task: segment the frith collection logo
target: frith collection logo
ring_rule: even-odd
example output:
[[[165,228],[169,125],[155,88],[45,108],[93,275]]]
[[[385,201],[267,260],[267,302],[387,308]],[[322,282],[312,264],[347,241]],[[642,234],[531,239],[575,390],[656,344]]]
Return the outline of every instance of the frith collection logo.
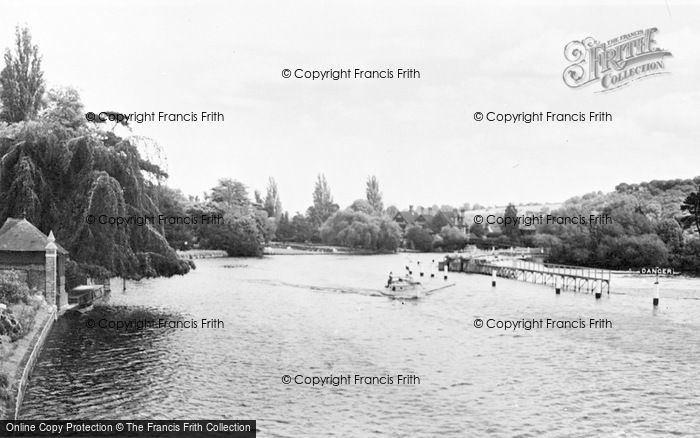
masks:
[[[563,79],[566,85],[572,88],[577,88],[599,82],[601,87],[598,92],[611,91],[630,84],[632,82],[647,77],[667,73],[663,57],[672,56],[671,52],[658,47],[654,38],[657,28],[650,28],[622,35],[605,42],[600,42],[591,37],[586,38],[580,41],[575,40],[565,46],[565,57],[571,64],[564,70]]]

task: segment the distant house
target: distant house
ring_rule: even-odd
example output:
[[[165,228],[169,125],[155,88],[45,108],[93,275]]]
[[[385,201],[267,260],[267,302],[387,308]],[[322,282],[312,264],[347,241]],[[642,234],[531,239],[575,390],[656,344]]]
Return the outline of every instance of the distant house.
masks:
[[[21,279],[26,282],[30,289],[42,293],[50,305],[55,305],[59,308],[67,303],[67,295],[65,289],[65,265],[69,252],[56,242],[52,232],[47,236],[25,219],[8,218],[0,229],[0,272],[12,270],[19,272]]]
[[[415,213],[412,205],[410,205],[409,210],[405,211],[400,211],[396,213],[393,219],[400,227],[402,232],[404,232],[408,226],[414,225],[416,217],[417,217]]]
[[[454,226],[465,232],[467,231],[466,223],[464,213],[456,210],[449,212],[438,210],[434,213],[432,207],[425,208],[420,207],[418,212],[414,210],[412,204],[407,211],[398,212],[394,217],[394,221],[396,221],[404,232],[407,226],[414,225],[424,228],[430,228],[436,219],[440,221],[443,225]]]
[[[432,211],[432,207],[428,207],[427,211],[423,208],[421,208],[421,212],[415,219],[415,223],[420,226],[424,228],[429,228],[431,223],[434,218],[433,212]]]
[[[434,214],[432,208],[428,208],[428,212],[420,215],[416,218],[415,222],[421,226],[429,228],[435,226],[441,228],[445,226],[454,227],[458,228],[461,231],[467,233],[467,227],[464,218],[464,213],[456,209],[451,211],[437,210]]]

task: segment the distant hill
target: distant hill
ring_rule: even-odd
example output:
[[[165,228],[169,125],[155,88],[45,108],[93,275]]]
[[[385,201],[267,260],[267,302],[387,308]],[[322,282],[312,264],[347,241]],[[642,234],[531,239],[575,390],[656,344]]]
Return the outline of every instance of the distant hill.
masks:
[[[617,185],[614,191],[609,193],[594,192],[578,197],[571,198],[564,203],[564,207],[577,207],[587,211],[602,210],[608,207],[624,203],[636,203],[636,209],[652,220],[677,219],[684,215],[680,210],[680,206],[689,194],[698,190],[700,183],[700,175],[691,179],[657,180],[635,184],[622,183]]]
[[[689,194],[697,191],[700,184],[700,176],[689,179],[657,180],[633,184],[621,183],[616,186],[614,191],[605,193],[601,191],[588,193],[584,195],[573,197],[563,202],[553,203],[531,203],[515,205],[519,214],[537,214],[543,212],[551,212],[563,208],[573,208],[588,212],[595,211],[601,211],[608,207],[623,203],[636,202],[638,210],[654,220],[671,219],[677,219],[685,214],[680,210],[680,206]],[[506,205],[465,211],[466,220],[471,224],[475,215],[501,215],[505,212]]]

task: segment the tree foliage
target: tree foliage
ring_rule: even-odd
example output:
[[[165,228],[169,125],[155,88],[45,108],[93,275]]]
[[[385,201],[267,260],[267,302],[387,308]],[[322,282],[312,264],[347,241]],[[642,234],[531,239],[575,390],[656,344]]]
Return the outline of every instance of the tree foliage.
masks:
[[[223,221],[214,221],[196,226],[196,235],[200,248],[225,250],[229,256],[262,256],[265,242],[271,238],[274,233],[273,226],[265,211],[259,209],[251,204],[246,186],[241,182],[231,179],[221,179],[217,185],[211,189],[204,204],[191,208],[190,213],[201,216],[222,217]]]
[[[463,249],[467,243],[467,237],[465,233],[456,227],[447,225],[441,229],[440,234],[439,234],[442,240],[441,244],[442,248],[448,251],[452,251],[459,250]]]
[[[433,245],[433,238],[429,231],[426,230],[419,226],[410,226],[406,228],[405,237],[410,247],[417,250],[421,251],[426,252],[431,250]]]
[[[119,226],[98,223],[100,218],[159,216],[159,209],[153,199],[156,193],[154,182],[168,176],[161,168],[142,157],[134,140],[100,130],[79,117],[83,106],[76,91],[69,89],[56,89],[48,93],[46,110],[39,112],[43,84],[38,49],[32,45],[29,33],[25,28],[18,36],[17,55],[6,54],[6,67],[2,74],[3,113],[12,123],[0,128],[0,218],[3,222],[9,217],[25,217],[46,234],[53,229],[58,241],[68,250],[78,269],[95,272],[100,268],[104,274],[135,278],[147,276],[182,274],[190,270],[190,264],[179,259],[157,225]]]
[[[688,227],[695,226],[696,231],[700,234],[700,185],[697,191],[691,193],[686,197],[681,206],[681,211],[688,212],[690,215],[682,217],[684,224]]]
[[[334,203],[330,188],[324,174],[319,174],[314,187],[313,196],[313,205],[308,209],[307,214],[315,226],[319,227],[332,215],[339,209],[338,205]]]
[[[38,113],[42,106],[42,100],[45,88],[45,84],[41,67],[41,59],[37,46],[32,44],[32,39],[28,28],[21,29],[17,26],[16,31],[15,51],[6,50],[4,55],[5,67],[0,73],[0,99],[2,103],[2,110],[0,117],[8,123],[13,123],[33,119]]]
[[[267,213],[269,217],[279,220],[282,214],[282,206],[277,184],[274,178],[270,177],[269,180],[265,198],[264,201],[264,208]]]
[[[383,213],[383,206],[382,193],[380,192],[378,180],[373,174],[372,176],[368,177],[366,184],[366,199],[369,204],[377,215]]]
[[[337,212],[324,223],[321,229],[321,235],[323,242],[329,244],[375,251],[396,251],[400,242],[400,231],[398,225],[388,218],[371,215],[361,211],[348,209]]]
[[[504,218],[505,222],[503,228],[503,234],[509,239],[512,244],[517,245],[520,241],[520,235],[519,222],[517,221],[518,215],[518,211],[514,204],[510,203],[507,206],[504,212]]]
[[[700,273],[700,265],[693,264],[700,260],[700,241],[690,230],[697,231],[696,215],[699,201],[695,189],[700,182],[700,177],[688,180],[655,181],[637,184],[619,184],[612,193],[595,192],[568,200],[561,208],[550,213],[556,216],[588,216],[593,213],[610,217],[612,223],[606,224],[571,225],[543,225],[537,227],[537,233],[532,239],[532,244],[547,248],[549,262],[592,266],[616,269],[634,269],[651,266],[668,266],[691,273]]]

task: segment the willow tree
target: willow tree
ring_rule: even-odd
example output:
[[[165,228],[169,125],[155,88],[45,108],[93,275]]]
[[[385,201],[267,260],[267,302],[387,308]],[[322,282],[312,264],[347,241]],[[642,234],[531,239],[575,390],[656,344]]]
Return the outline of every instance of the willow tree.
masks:
[[[77,93],[73,89],[52,90],[44,97],[38,52],[25,28],[18,36],[16,56],[5,54],[6,66],[1,75],[3,90],[0,94],[6,119],[12,123],[0,126],[0,221],[11,217],[25,217],[46,234],[52,229],[82,271],[131,278],[186,273],[191,265],[179,259],[166,240],[157,222],[117,226],[100,223],[100,218],[158,217],[159,211],[154,201],[155,185],[168,176],[159,165],[143,158],[136,144],[143,139],[124,138],[86,122],[81,115],[84,109]],[[38,102],[47,102],[42,111]]]
[[[42,114],[37,120],[10,125],[0,136],[0,219],[4,220],[8,217],[25,217],[46,233],[53,229],[59,241],[71,252],[71,258],[93,272],[98,266],[110,274],[132,278],[183,273],[188,271],[189,265],[179,259],[166,240],[158,223],[118,226],[100,223],[100,218],[142,218],[160,215],[153,200],[154,182],[166,177],[165,172],[156,165],[142,159],[136,146],[129,140],[84,124],[76,128],[68,127],[49,114]]]

